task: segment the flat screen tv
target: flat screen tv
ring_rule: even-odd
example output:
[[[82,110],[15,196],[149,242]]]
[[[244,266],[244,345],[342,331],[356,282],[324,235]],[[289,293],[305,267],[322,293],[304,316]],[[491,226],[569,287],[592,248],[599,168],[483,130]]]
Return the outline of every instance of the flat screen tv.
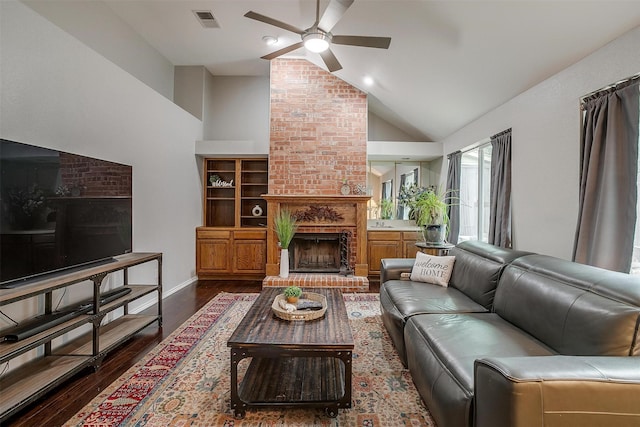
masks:
[[[46,275],[59,273],[74,268],[112,260],[114,256],[130,252],[132,248],[132,167],[130,166],[22,143],[0,139],[0,288],[15,287]]]

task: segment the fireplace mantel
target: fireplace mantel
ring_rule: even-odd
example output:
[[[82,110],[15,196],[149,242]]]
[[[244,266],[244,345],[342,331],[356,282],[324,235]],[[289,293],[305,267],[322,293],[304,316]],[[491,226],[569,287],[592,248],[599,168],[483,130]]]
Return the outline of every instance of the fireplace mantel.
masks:
[[[356,276],[367,276],[368,272],[366,236],[367,228],[367,206],[370,196],[366,195],[316,195],[310,194],[290,195],[265,194],[261,196],[267,201],[268,222],[267,243],[267,259],[266,272],[267,276],[277,276],[279,272],[279,262],[280,256],[277,237],[272,225],[274,218],[282,208],[286,208],[293,212],[315,206],[329,207],[333,211],[339,213],[342,218],[335,221],[319,220],[299,222],[297,233],[337,233],[345,230],[351,232],[352,236],[350,262]]]

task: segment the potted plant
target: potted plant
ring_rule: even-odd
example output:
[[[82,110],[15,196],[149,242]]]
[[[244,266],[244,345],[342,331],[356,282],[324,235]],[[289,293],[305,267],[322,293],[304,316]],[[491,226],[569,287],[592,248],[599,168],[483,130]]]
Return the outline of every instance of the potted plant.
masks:
[[[392,219],[393,215],[394,206],[393,205],[393,201],[390,199],[383,199],[380,201],[381,215],[381,219]]]
[[[289,210],[283,207],[274,217],[274,226],[276,234],[278,238],[281,249],[280,272],[280,277],[286,278],[289,274],[289,258],[288,251],[289,245],[297,229],[297,223],[295,218]]]
[[[294,304],[297,303],[299,298],[302,294],[302,290],[300,287],[296,286],[290,286],[284,289],[284,295],[288,303]]]
[[[448,197],[446,192],[439,192],[433,187],[426,188],[422,187],[412,186],[402,196],[403,203],[411,209],[410,217],[415,220],[417,225],[421,227],[425,238],[425,242],[430,243],[441,244],[445,242],[449,221],[447,210],[450,205],[447,200]]]

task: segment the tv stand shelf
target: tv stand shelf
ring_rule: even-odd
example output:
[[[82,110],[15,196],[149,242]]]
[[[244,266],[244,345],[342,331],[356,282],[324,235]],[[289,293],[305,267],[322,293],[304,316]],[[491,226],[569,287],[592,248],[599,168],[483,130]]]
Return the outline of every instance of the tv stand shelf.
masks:
[[[92,309],[88,314],[81,314],[76,317],[15,342],[0,342],[0,365],[33,349],[43,348],[43,355],[22,365],[0,377],[0,388],[2,395],[0,402],[0,423],[23,407],[41,397],[47,392],[86,367],[99,368],[104,357],[112,350],[149,325],[157,321],[162,326],[162,253],[132,253],[115,257],[113,262],[84,268],[80,270],[63,273],[8,289],[0,289],[0,307],[22,300],[44,296],[44,314],[52,313],[53,309],[52,291],[87,281],[93,286]],[[128,288],[130,292],[104,304],[100,300],[100,287],[106,275],[123,270],[123,287]],[[129,284],[128,269],[152,261],[157,261],[157,284],[149,285]],[[129,303],[157,291],[157,315],[129,314]],[[54,348],[52,340],[85,325],[91,325],[90,331]],[[123,315],[105,324],[103,320],[108,313],[123,307]]]

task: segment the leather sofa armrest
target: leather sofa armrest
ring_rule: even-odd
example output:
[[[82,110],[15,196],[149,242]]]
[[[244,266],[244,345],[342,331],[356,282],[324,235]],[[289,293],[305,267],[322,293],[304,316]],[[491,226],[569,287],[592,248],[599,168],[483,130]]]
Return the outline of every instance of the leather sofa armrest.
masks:
[[[490,358],[476,360],[474,372],[474,418],[476,427],[525,427],[547,425],[561,425],[565,427],[592,425],[640,426],[640,357],[582,356],[541,356],[534,357]]]
[[[401,280],[401,274],[406,272],[410,273],[413,267],[416,258],[385,258],[381,260],[380,275],[380,283],[381,285],[390,280]]]

